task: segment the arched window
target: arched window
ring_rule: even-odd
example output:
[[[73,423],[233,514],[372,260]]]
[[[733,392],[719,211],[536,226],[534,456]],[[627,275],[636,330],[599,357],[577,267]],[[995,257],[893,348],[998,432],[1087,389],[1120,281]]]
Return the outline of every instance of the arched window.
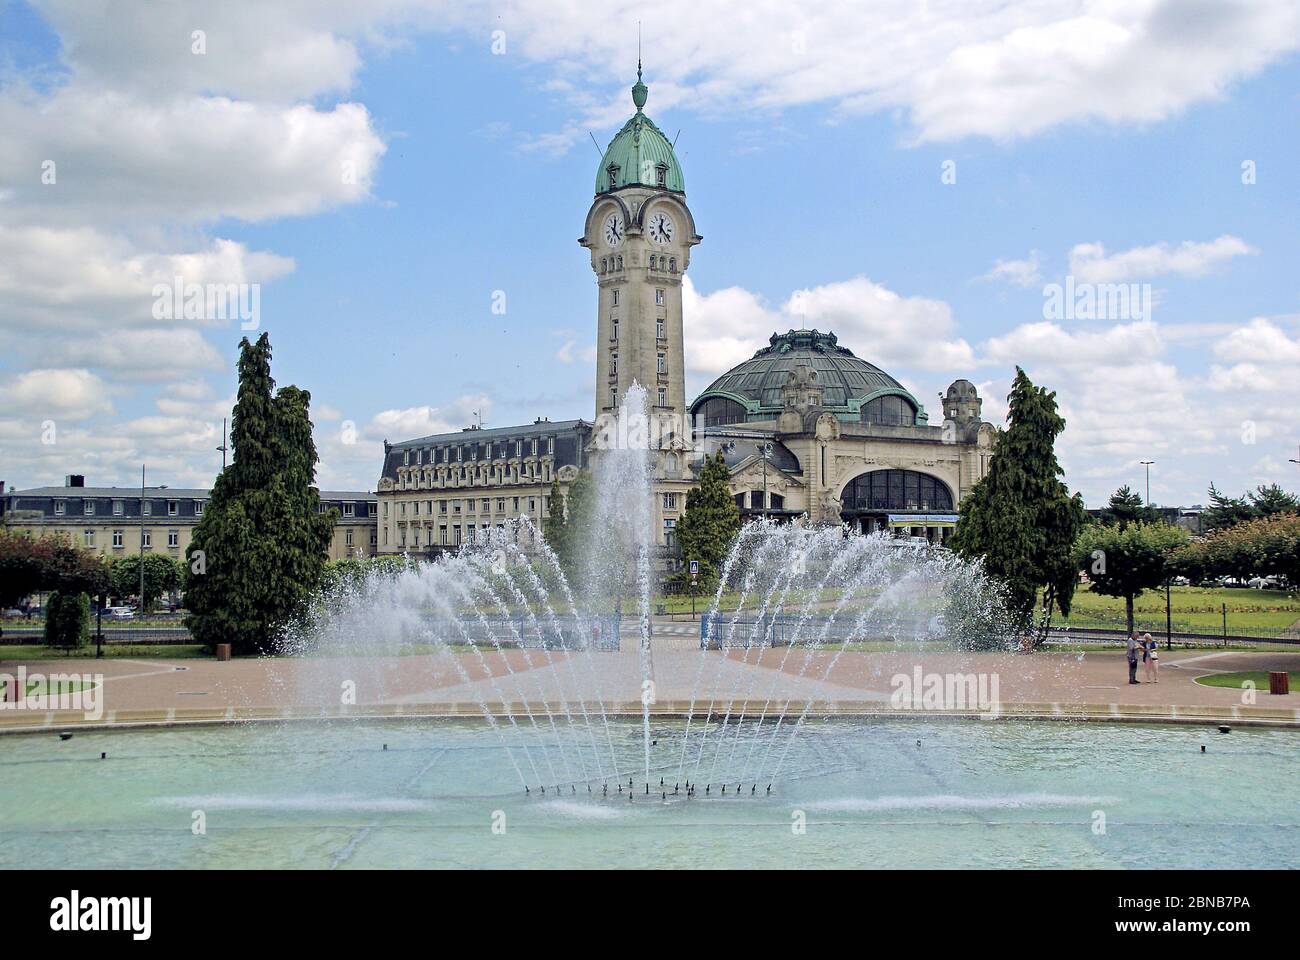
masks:
[[[617,255],[617,270],[623,270],[623,259],[622,255]]]
[[[885,425],[912,426],[916,421],[916,409],[906,398],[896,395],[887,395],[873,399],[861,408],[860,418],[862,423]]]
[[[942,481],[929,475],[909,470],[878,470],[858,476],[846,486],[841,498],[844,511],[908,511],[951,512],[954,508],[952,494]]]
[[[607,258],[602,257],[600,263],[600,273],[603,274],[607,273]]]
[[[695,412],[697,417],[703,418],[705,426],[717,426],[744,422],[746,418],[746,411],[744,406],[736,401],[723,397],[711,397],[697,407]]]
[[[669,273],[677,273],[677,268],[675,256],[669,259]]]

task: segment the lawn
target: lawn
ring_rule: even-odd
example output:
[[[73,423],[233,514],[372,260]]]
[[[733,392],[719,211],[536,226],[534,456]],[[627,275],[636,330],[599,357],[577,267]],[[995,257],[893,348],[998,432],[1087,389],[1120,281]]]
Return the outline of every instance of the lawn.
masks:
[[[1242,671],[1235,672],[1212,674],[1196,678],[1197,683],[1208,686],[1235,689],[1241,689],[1247,681],[1253,682],[1257,690],[1266,693],[1269,688],[1269,676],[1267,672],[1259,671]],[[1289,685],[1292,692],[1297,692],[1296,684],[1300,679],[1300,673],[1292,672],[1289,675]]]
[[[206,657],[203,646],[198,644],[104,644],[104,658],[166,659]],[[0,645],[0,662],[15,661],[95,658],[95,648],[93,644],[71,651],[66,651],[36,644]]]
[[[1175,632],[1223,634],[1223,605],[1227,607],[1228,635],[1275,636],[1294,625],[1300,626],[1300,597],[1280,591],[1239,588],[1173,587],[1171,592],[1173,628]],[[1055,622],[1063,626],[1123,629],[1126,625],[1124,599],[1094,594],[1082,583],[1075,595],[1071,616],[1067,619],[1056,618]],[[1135,600],[1135,618],[1140,629],[1163,633],[1166,621],[1164,590],[1146,592]]]
[[[49,677],[42,680],[27,680],[25,697],[70,695],[84,689],[89,689],[97,685],[93,682],[67,679],[60,680],[57,684],[52,685]],[[8,680],[0,678],[0,700],[4,699],[7,695]]]

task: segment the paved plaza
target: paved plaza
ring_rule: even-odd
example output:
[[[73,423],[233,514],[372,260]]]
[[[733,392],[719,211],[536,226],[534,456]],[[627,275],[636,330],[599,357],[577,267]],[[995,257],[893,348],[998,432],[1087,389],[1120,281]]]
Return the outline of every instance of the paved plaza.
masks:
[[[1198,722],[1253,722],[1300,726],[1300,693],[1274,697],[1264,688],[1253,693],[1195,683],[1204,674],[1233,671],[1300,670],[1300,654],[1217,650],[1162,650],[1159,682],[1129,685],[1123,651],[1011,653],[808,651],[801,647],[700,651],[696,625],[657,621],[644,667],[635,637],[625,635],[619,652],[467,649],[444,653],[401,656],[211,660],[58,658],[25,662],[28,672],[104,675],[102,723],[166,723],[347,715],[481,715],[485,705],[494,712],[522,707],[640,713],[643,688],[656,714],[730,712],[735,716],[780,708],[786,701],[814,713],[894,713],[899,708],[889,701],[900,676],[977,675],[996,682],[996,697],[1002,715]],[[0,710],[0,731],[90,722],[74,711]],[[0,659],[0,672],[14,673],[24,661]],[[939,712],[988,713],[949,704]]]

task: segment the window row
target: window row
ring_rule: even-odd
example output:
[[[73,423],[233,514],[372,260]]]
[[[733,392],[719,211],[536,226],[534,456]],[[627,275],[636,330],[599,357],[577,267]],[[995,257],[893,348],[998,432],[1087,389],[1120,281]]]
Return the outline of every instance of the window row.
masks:
[[[733,495],[737,506],[743,510],[747,509],[756,510],[768,509],[773,510],[784,510],[784,496],[772,492],[768,496],[768,503],[765,509],[764,504],[764,492],[760,490],[748,491]]]
[[[139,544],[147,549],[152,547],[152,531],[147,529],[143,531],[131,531],[132,546]],[[111,545],[113,549],[124,549],[126,545],[126,531],[120,530],[111,531]],[[97,531],[90,529],[82,532],[83,546],[89,549],[95,548],[97,544]],[[167,547],[172,548],[179,548],[179,530],[168,530],[167,535]]]
[[[555,451],[555,437],[495,441],[424,448],[409,448],[403,451],[403,466],[472,461],[515,458],[527,456],[538,456],[540,451],[551,456]]]
[[[858,476],[845,488],[842,498],[843,510],[915,511],[952,511],[954,507],[953,495],[942,481],[926,474],[908,470],[880,470]]]
[[[91,499],[84,499],[82,503],[82,513],[86,516],[92,516],[97,515],[99,507],[98,501]],[[166,516],[180,516],[180,502],[175,500],[167,500],[166,505]],[[112,500],[111,513],[114,516],[124,516],[126,500]],[[64,517],[67,513],[67,502],[63,500],[54,500],[54,515]],[[142,503],[142,515],[147,516],[153,515],[154,501],[146,498]],[[193,514],[201,517],[206,501],[196,500],[193,503]],[[131,502],[136,503],[141,502],[133,499]]]
[[[502,497],[493,498],[411,501],[398,501],[396,515],[403,518],[408,516],[408,506],[410,507],[409,516],[422,516],[421,507],[423,503],[423,515],[430,516],[435,515],[435,503],[437,514],[442,515],[480,512],[484,514],[492,513],[495,500],[495,513],[505,513],[507,502],[511,501],[511,512],[518,513],[522,503],[526,501],[528,514],[536,513],[539,498],[544,512],[549,506],[549,497],[515,497],[510,498]],[[383,516],[386,520],[389,516],[389,501],[383,503]]]
[[[427,487],[440,487],[481,484],[550,483],[553,478],[553,465],[549,462],[538,464],[528,462],[522,465],[493,465],[454,467],[448,470],[439,469],[436,475],[429,480]],[[421,471],[398,469],[398,489],[420,489],[422,485]]]

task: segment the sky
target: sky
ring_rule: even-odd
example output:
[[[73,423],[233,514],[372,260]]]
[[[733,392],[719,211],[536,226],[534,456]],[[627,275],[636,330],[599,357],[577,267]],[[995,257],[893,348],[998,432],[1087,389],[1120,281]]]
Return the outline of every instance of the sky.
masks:
[[[151,482],[204,487],[220,467],[221,421],[233,404],[239,339],[269,332],[276,381],[310,390],[322,489],[375,489],[383,443],[444,431],[593,416],[595,284],[581,234],[601,150],[631,113],[639,17],[649,115],[676,143],[699,233],[683,295],[689,395],[790,327],[817,327],[902,381],[939,421],[938,395],[956,377],[977,383],[987,419],[1002,424],[1016,365],[1056,394],[1067,428],[1056,444],[1068,485],[1095,507],[1122,483],[1143,491],[1147,459],[1154,503],[1204,504],[1209,483],[1234,494],[1266,482],[1300,489],[1300,425],[1293,408],[1300,358],[1300,3],[1271,0],[890,0],[886,2],[662,0],[655,4],[372,0],[175,0],[166,4],[104,0],[0,0],[0,478],[17,490],[84,473],[88,485],[134,484],[145,462]],[[187,315],[159,293],[175,281],[257,290],[256,312]],[[1062,304],[1120,283],[1137,296],[1089,317]]]

